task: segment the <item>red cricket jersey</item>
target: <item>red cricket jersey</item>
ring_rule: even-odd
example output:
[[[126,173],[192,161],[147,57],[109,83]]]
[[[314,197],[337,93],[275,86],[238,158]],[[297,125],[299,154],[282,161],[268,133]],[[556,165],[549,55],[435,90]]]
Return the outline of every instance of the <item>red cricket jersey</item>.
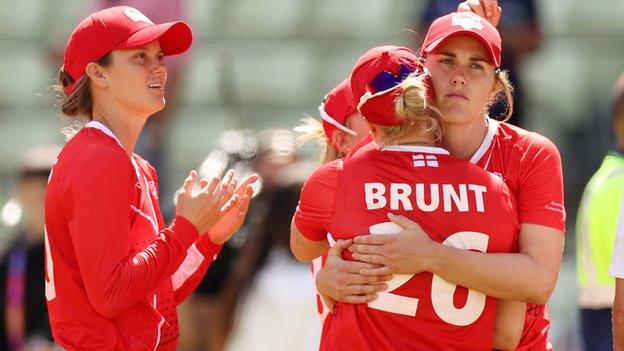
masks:
[[[180,215],[165,229],[158,203],[158,188],[155,170],[145,161],[135,154],[130,158],[110,130],[99,122],[90,122],[67,143],[59,155],[50,177],[45,201],[46,249],[46,294],[52,331],[56,341],[66,349],[119,350],[175,350],[179,332],[175,307],[192,292],[219,251],[221,246],[212,243],[207,235],[199,237],[196,228]]]
[[[304,185],[299,205],[294,218],[298,231],[311,240],[323,240],[329,232],[335,240],[350,238],[369,232],[382,234],[401,230],[387,220],[386,213],[391,212],[401,214],[422,224],[424,230],[435,240],[449,246],[486,252],[511,252],[516,249],[518,226],[514,199],[507,187],[501,179],[467,162],[453,158],[444,149],[412,146],[396,146],[377,150],[373,149],[359,153],[348,159],[334,161],[320,167]],[[496,299],[445,281],[428,271],[415,275],[396,275],[390,283],[389,291],[367,305],[338,303],[324,324],[321,349],[328,350],[491,350]]]
[[[519,224],[527,223],[541,225],[564,231],[566,216],[564,204],[563,175],[560,155],[555,145],[548,139],[540,135],[509,124],[488,119],[488,129],[483,142],[469,161],[503,178],[517,200]],[[518,351],[544,351],[551,350],[552,346],[548,341],[548,331],[550,327],[550,317],[546,306],[528,303],[525,324]],[[356,154],[376,147],[371,137],[366,137],[350,153]]]
[[[555,145],[548,139],[536,133],[530,132],[515,126],[490,119],[486,136],[482,144],[470,161],[490,172],[502,177],[514,195],[517,201],[519,224],[527,223],[541,225],[565,231],[565,223],[566,217],[564,204],[563,175],[560,155]],[[528,303],[525,321],[525,327],[521,341],[517,350],[526,351],[544,351],[553,349],[547,339],[550,326],[550,319],[546,306]]]

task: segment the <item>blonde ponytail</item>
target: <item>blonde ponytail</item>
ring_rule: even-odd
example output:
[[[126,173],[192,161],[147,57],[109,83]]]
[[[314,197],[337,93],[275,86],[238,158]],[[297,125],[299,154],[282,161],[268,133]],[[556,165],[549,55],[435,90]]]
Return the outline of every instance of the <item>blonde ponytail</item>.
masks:
[[[304,133],[297,138],[298,146],[301,147],[311,141],[316,141],[321,146],[320,163],[323,164],[344,157],[345,155],[337,151],[330,143],[325,134],[322,123],[320,120],[311,117],[307,117],[301,120],[303,124],[295,128],[295,131],[302,132]],[[335,133],[343,131],[336,130]]]
[[[412,135],[416,132],[422,134],[433,134],[434,143],[438,143],[442,140],[443,130],[443,126],[440,119],[440,112],[427,101],[428,91],[426,80],[428,76],[424,74],[411,75],[400,84],[403,93],[395,100],[395,114],[403,122],[397,125],[385,128],[384,135],[379,138],[386,144],[391,144],[393,140],[397,140],[407,136]]]

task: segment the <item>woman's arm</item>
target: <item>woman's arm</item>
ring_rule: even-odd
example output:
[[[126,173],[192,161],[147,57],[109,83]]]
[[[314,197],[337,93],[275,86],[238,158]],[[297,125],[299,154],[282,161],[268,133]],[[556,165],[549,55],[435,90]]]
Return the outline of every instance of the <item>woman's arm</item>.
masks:
[[[136,252],[130,241],[133,180],[132,175],[133,169],[125,154],[116,150],[110,150],[95,145],[75,156],[68,168],[59,187],[68,221],[69,233],[81,278],[89,300],[96,311],[107,318],[113,318],[164,281],[173,273],[183,260],[187,250],[198,237],[198,232],[194,224],[185,217],[178,215],[170,226],[161,230],[151,243],[142,250]],[[189,206],[192,201],[186,201]]]
[[[302,235],[297,228],[294,219],[291,223],[290,248],[294,256],[299,260],[303,262],[308,262],[328,251],[330,246],[327,239],[316,241],[311,240]]]
[[[615,296],[613,304],[613,343],[615,351],[620,351],[624,350],[624,280],[616,277],[616,283]]]
[[[302,262],[306,262],[320,256],[329,249],[327,235],[334,213],[335,200],[341,173],[343,168],[341,159],[320,166],[307,180],[302,189],[298,206],[292,218],[291,225],[290,245],[293,255]]]
[[[522,224],[519,236],[519,253],[483,253],[458,249],[433,242],[418,224],[402,216],[389,215],[390,220],[406,228],[402,233],[379,236],[360,236],[355,238],[355,244],[350,247],[355,260],[384,266],[379,268],[360,270],[361,274],[376,276],[397,273],[417,273],[428,271],[470,289],[477,290],[496,298],[543,304],[547,302],[556,284],[563,250],[564,232],[550,227],[531,224]]]
[[[507,300],[500,300],[497,302],[496,313],[496,318],[494,327],[493,344],[493,348],[499,350],[515,350],[519,343],[523,332],[526,313],[526,303]]]
[[[257,181],[258,176],[254,174],[245,179],[238,187],[235,191],[233,201],[238,195],[238,198],[235,203],[216,224],[212,226],[208,232],[200,237],[187,251],[186,257],[175,273],[171,276],[176,303],[179,304],[185,300],[196,288],[200,283],[211,264],[216,258],[222,247],[222,244],[238,231],[243,222],[248,210],[251,199],[253,195],[253,184]]]

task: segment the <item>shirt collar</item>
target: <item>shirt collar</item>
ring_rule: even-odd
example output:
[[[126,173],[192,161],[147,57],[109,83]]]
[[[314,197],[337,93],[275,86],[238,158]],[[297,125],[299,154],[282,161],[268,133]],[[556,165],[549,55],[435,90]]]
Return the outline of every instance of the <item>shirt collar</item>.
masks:
[[[119,140],[113,133],[109,128],[102,123],[98,121],[94,121],[92,120],[85,125],[86,128],[94,128],[101,131],[108,136],[114,139],[119,145],[119,146],[123,148],[123,146]]]

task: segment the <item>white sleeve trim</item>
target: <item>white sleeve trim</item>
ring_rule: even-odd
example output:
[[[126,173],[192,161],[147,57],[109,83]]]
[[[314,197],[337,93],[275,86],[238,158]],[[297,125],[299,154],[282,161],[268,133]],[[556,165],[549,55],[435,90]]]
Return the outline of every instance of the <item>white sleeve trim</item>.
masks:
[[[181,287],[192,274],[195,273],[203,261],[204,261],[205,257],[197,248],[194,243],[187,251],[186,257],[178,269],[172,276],[172,283],[174,291]]]

